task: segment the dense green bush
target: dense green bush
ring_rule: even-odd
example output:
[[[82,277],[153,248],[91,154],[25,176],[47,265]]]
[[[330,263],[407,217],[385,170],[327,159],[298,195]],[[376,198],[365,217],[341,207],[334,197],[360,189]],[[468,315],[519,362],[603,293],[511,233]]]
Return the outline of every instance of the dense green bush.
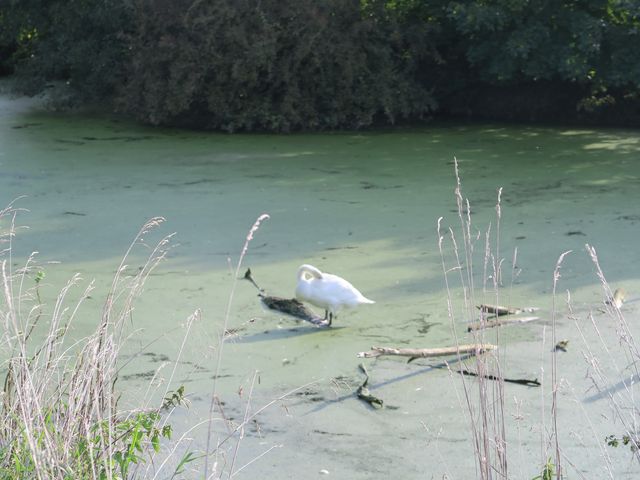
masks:
[[[374,5],[364,13],[357,0],[292,0],[219,0],[211,2],[186,0],[143,0],[136,4],[137,35],[132,38],[132,68],[129,81],[124,90],[122,108],[153,124],[174,124],[228,130],[265,130],[286,131],[302,129],[355,128],[372,124],[378,115],[386,122],[393,122],[396,118],[417,117],[431,110],[435,104],[429,94],[412,76],[413,60],[412,45],[406,45],[394,17],[379,15]]]
[[[51,79],[67,81],[79,101],[108,101],[111,105],[148,123],[213,129],[285,131],[358,127],[407,119],[413,120],[434,113],[517,120],[567,119],[640,124],[640,4],[632,0],[600,0],[541,2],[523,0],[100,0],[9,0],[0,6],[0,51],[12,57],[0,59],[0,70],[15,71],[23,92],[39,92]]]

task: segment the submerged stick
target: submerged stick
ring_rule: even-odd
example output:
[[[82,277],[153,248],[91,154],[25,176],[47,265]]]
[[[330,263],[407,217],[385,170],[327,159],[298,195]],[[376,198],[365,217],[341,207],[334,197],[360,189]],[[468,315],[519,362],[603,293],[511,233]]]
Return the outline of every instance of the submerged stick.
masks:
[[[360,369],[364,374],[366,378],[362,385],[358,388],[356,394],[358,398],[370,404],[374,408],[383,408],[384,404],[383,400],[371,394],[367,386],[369,380],[369,376],[365,366],[362,363],[358,365]]]
[[[505,319],[492,320],[488,320],[477,322],[470,323],[467,328],[467,332],[489,328],[493,328],[498,326],[505,325],[521,323],[525,323],[538,320],[541,318],[536,316],[532,316],[530,317],[525,317]]]
[[[459,369],[458,373],[465,375],[478,377],[483,378],[490,380],[495,380],[497,381],[502,380],[505,382],[513,383],[528,386],[541,386],[541,383],[536,379],[532,380],[524,379],[515,379],[503,378],[492,375],[483,374],[483,375],[465,369]]]
[[[357,358],[372,358],[385,355],[394,356],[406,356],[414,358],[424,358],[445,356],[459,354],[480,354],[497,349],[497,345],[487,344],[470,344],[449,347],[433,348],[403,348],[381,347],[373,346],[369,352],[361,352],[357,354]]]

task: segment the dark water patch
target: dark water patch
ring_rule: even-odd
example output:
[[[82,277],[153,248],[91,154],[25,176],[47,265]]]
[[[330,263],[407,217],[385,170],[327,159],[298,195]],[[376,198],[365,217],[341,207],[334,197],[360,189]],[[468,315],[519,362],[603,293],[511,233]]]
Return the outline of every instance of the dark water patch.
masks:
[[[63,215],[76,216],[87,216],[87,214],[85,213],[70,211],[67,211],[63,212]]]
[[[16,129],[31,128],[29,127],[39,126],[43,124],[41,123],[25,123],[23,124],[15,125],[10,128]]]
[[[429,322],[424,319],[431,316],[431,314],[424,314],[420,317],[411,319],[405,324],[395,328],[399,331],[412,330],[416,330],[420,334],[426,334],[435,326],[440,324],[436,322]]]
[[[124,375],[121,376],[121,379],[125,381],[131,380],[148,379],[152,379],[156,374],[155,370],[151,370],[149,371],[136,373]]]
[[[252,174],[250,175],[245,175],[245,178],[268,179],[281,179],[282,177],[281,175],[273,174]]]
[[[131,142],[145,140],[155,139],[158,137],[148,135],[146,136],[124,136],[102,137],[86,136],[80,137],[84,140],[89,141],[118,141]]]
[[[87,143],[85,142],[76,140],[60,139],[55,139],[54,141],[58,143],[68,144],[73,145],[84,145]]]
[[[189,288],[185,287],[180,289],[179,291],[182,292],[200,292],[204,290],[204,287],[200,286],[200,287],[193,288]]]
[[[567,236],[586,236],[586,234],[581,231],[575,230],[577,231],[570,231],[565,234]]]
[[[177,188],[185,186],[190,186],[202,184],[207,184],[218,183],[221,181],[217,179],[206,178],[201,179],[193,180],[178,183],[176,182],[161,182],[156,184],[157,186],[162,187]]]
[[[402,188],[404,187],[404,185],[400,185],[384,186],[376,184],[366,181],[361,181],[360,184],[362,189],[367,190],[375,189],[376,190],[386,190]]]
[[[317,167],[313,167],[309,169],[315,171],[332,175],[343,173],[338,170],[326,169],[319,168]]]
[[[429,333],[429,332],[433,326],[438,325],[437,323],[433,322],[424,322],[424,324],[421,328],[420,326],[417,331],[421,334],[425,334]]]
[[[4,172],[0,172],[0,177],[7,178],[9,178],[19,180],[25,180],[31,178],[39,178],[35,176],[31,176],[24,174],[18,173]],[[39,176],[40,179],[44,176]]]
[[[154,277],[159,277],[173,275],[181,275],[185,273],[182,271],[174,270],[172,271],[168,271],[162,272],[158,271],[154,271],[147,275]],[[142,267],[138,267],[138,270],[142,270]]]
[[[517,181],[512,183],[512,188],[508,191],[503,191],[503,202],[512,206],[517,206],[530,203],[532,198],[545,198],[553,192],[556,192],[557,195],[566,195],[571,192],[571,189],[565,185],[565,180],[558,180],[550,183],[534,184]],[[478,202],[472,202],[475,204]]]
[[[515,240],[522,240],[526,239],[526,236],[519,236],[515,237]]]
[[[319,392],[315,390],[309,390],[304,390],[296,392],[293,395],[306,401],[311,402],[322,402],[327,399]]]
[[[266,330],[262,332],[242,336],[234,341],[236,343],[250,343],[266,341],[273,341],[305,335],[332,332],[336,332],[347,327],[339,327],[333,326],[330,328],[320,328],[307,324],[302,326],[288,329],[274,327],[274,330]]]
[[[185,365],[189,365],[189,366],[193,367],[194,370],[201,371],[207,371],[208,369],[194,362],[189,361],[185,361],[183,362],[179,362]]]
[[[469,208],[463,207],[461,211],[462,212],[460,212],[456,209],[449,209],[450,213],[454,213],[456,214],[461,213],[462,215],[466,216],[475,213],[475,211],[474,210]],[[480,205],[480,201],[478,200],[474,200],[474,205]],[[488,205],[493,202],[484,202],[484,206]]]
[[[166,362],[170,361],[170,358],[165,354],[160,354],[152,352],[145,352],[140,355],[142,356],[149,357],[149,359],[153,362],[157,363]]]
[[[616,217],[616,220],[622,220],[630,222],[633,224],[640,222],[640,214],[631,214],[629,215],[623,215]]]
[[[363,334],[359,335],[359,338],[365,338],[374,339],[378,340],[378,339],[391,342],[394,339],[390,336],[385,335],[367,334]]]
[[[214,183],[219,182],[219,180],[206,178],[207,179],[201,179],[192,181],[184,182],[183,185],[194,185],[208,183]]]
[[[350,437],[354,435],[349,433],[343,432],[338,432],[340,433],[325,431],[326,430],[314,429],[311,432],[322,435],[337,436],[348,436]]]
[[[325,202],[330,202],[347,204],[351,205],[359,204],[363,203],[359,201],[345,200],[339,200],[331,198],[320,198],[317,200]]]
[[[324,249],[325,251],[344,250],[351,250],[359,248],[356,246],[343,246],[341,247],[328,247]]]

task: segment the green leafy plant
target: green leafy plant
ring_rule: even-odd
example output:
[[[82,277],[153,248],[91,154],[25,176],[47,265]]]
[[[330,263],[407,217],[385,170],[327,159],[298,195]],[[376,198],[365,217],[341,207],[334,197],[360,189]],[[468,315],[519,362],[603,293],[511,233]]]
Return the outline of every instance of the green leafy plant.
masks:
[[[168,409],[182,405],[188,406],[188,402],[184,394],[185,388],[182,384],[176,391],[168,391],[164,398],[162,409]]]
[[[151,249],[145,264],[132,275],[127,274],[124,262],[118,268],[95,331],[78,344],[65,341],[69,326],[80,313],[83,300],[88,298],[93,289],[91,282],[80,294],[80,300],[70,300],[81,279],[77,274],[63,287],[55,300],[55,308],[50,313],[40,296],[40,287],[46,273],[35,264],[34,254],[29,257],[24,267],[13,270],[13,263],[6,258],[10,249],[0,251],[1,316],[7,320],[0,338],[0,352],[5,360],[2,364],[5,379],[0,397],[0,479],[50,479],[54,480],[107,479],[123,480],[137,476],[136,470],[142,463],[153,464],[151,460],[160,452],[162,440],[172,440],[172,427],[167,422],[166,409],[187,404],[183,385],[174,392],[169,391],[158,408],[123,412],[118,407],[119,392],[115,389],[118,377],[121,333],[130,320],[132,306],[150,272],[164,257],[168,243],[167,236]],[[161,223],[162,218],[153,218],[143,226],[125,256],[141,243],[140,238]],[[0,242],[15,235],[15,228],[12,222],[9,232],[0,231]],[[0,211],[0,219],[17,211],[12,206]],[[33,275],[34,285],[27,290],[25,279]],[[188,455],[181,465],[191,460]],[[46,316],[47,324],[40,322]]]
[[[132,418],[122,421],[116,425],[116,431],[121,432],[121,436],[117,439],[120,446],[113,454],[113,460],[117,465],[121,473],[122,478],[126,478],[132,464],[138,464],[144,462],[145,442],[149,442],[156,453],[160,451],[160,437],[170,439],[172,430],[170,425],[159,426],[161,415],[157,412],[142,412],[137,414]]]
[[[549,458],[546,463],[543,467],[541,474],[533,478],[532,480],[552,480],[554,476],[556,476],[555,466],[551,458]]]
[[[625,446],[629,446],[630,450],[634,453],[640,451],[640,437],[638,436],[633,437],[627,434],[623,434],[619,439],[618,436],[612,434],[606,437],[605,440],[608,446],[616,448],[622,443]]]

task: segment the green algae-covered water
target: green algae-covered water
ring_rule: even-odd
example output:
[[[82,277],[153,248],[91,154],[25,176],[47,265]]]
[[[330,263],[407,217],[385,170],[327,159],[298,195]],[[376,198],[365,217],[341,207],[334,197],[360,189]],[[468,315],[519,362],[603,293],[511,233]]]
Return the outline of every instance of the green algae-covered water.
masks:
[[[623,313],[636,334],[640,292],[638,235],[640,226],[640,133],[631,130],[451,124],[372,132],[301,135],[228,135],[145,128],[114,118],[44,113],[27,100],[2,97],[0,101],[0,205],[18,198],[16,206],[30,210],[17,218],[21,229],[13,245],[13,259],[23,259],[35,250],[46,272],[41,294],[50,302],[75,271],[97,284],[72,329],[78,339],[94,330],[106,292],[122,256],[143,222],[158,215],[167,221],[144,241],[150,244],[175,231],[168,257],[152,274],[136,306],[124,350],[128,363],[121,373],[122,405],[132,408],[156,403],[167,386],[154,384],[172,378],[170,390],[184,384],[192,405],[170,417],[177,433],[188,432],[178,451],[205,449],[206,427],[193,427],[208,417],[214,374],[218,372],[217,392],[229,420],[240,422],[250,400],[249,413],[306,384],[256,416],[244,433],[234,469],[269,451],[237,474],[237,478],[472,478],[477,475],[461,380],[436,360],[365,359],[370,376],[369,389],[386,403],[382,410],[374,410],[353,395],[364,379],[355,354],[375,345],[418,348],[454,345],[454,329],[461,343],[469,343],[462,291],[454,270],[450,274],[454,321],[449,319],[437,224],[441,216],[446,268],[453,267],[448,228],[461,235],[455,197],[454,157],[458,161],[464,195],[469,198],[477,240],[473,254],[477,303],[495,301],[491,277],[483,295],[484,234],[490,227],[492,255],[503,259],[499,301],[510,306],[536,306],[540,321],[500,329],[501,356],[505,377],[539,379],[545,388],[506,384],[505,400],[510,478],[531,478],[539,473],[549,451],[552,278],[558,256],[568,250],[557,288],[557,337],[571,340],[569,350],[558,355],[560,444],[570,478],[636,478],[639,469],[628,449],[606,447],[604,437],[625,431],[610,406],[610,396],[630,387],[618,382],[634,377],[619,349],[614,318],[602,312],[604,295],[584,244],[594,245],[612,288],[623,286],[628,293]],[[263,213],[269,214],[250,243],[241,271],[250,266],[256,281],[270,295],[293,297],[298,265],[308,263],[348,279],[377,304],[342,312],[332,329],[318,329],[262,310],[255,287],[243,280],[236,284],[227,325],[233,332],[224,345],[221,365],[216,365],[236,265],[251,224]],[[599,393],[589,381],[588,345],[603,346],[603,370],[612,363],[609,389]],[[203,313],[187,332],[187,318],[198,308]],[[502,188],[500,222],[496,218],[497,188]],[[219,457],[218,468],[228,468],[233,454]],[[566,291],[570,291],[574,316],[567,316]],[[185,478],[197,477],[202,465],[195,463]],[[223,436],[226,426],[219,420],[215,433]],[[141,260],[143,251],[135,250],[132,261]],[[485,339],[495,342],[496,332],[488,332]],[[593,337],[595,324],[604,340]]]

